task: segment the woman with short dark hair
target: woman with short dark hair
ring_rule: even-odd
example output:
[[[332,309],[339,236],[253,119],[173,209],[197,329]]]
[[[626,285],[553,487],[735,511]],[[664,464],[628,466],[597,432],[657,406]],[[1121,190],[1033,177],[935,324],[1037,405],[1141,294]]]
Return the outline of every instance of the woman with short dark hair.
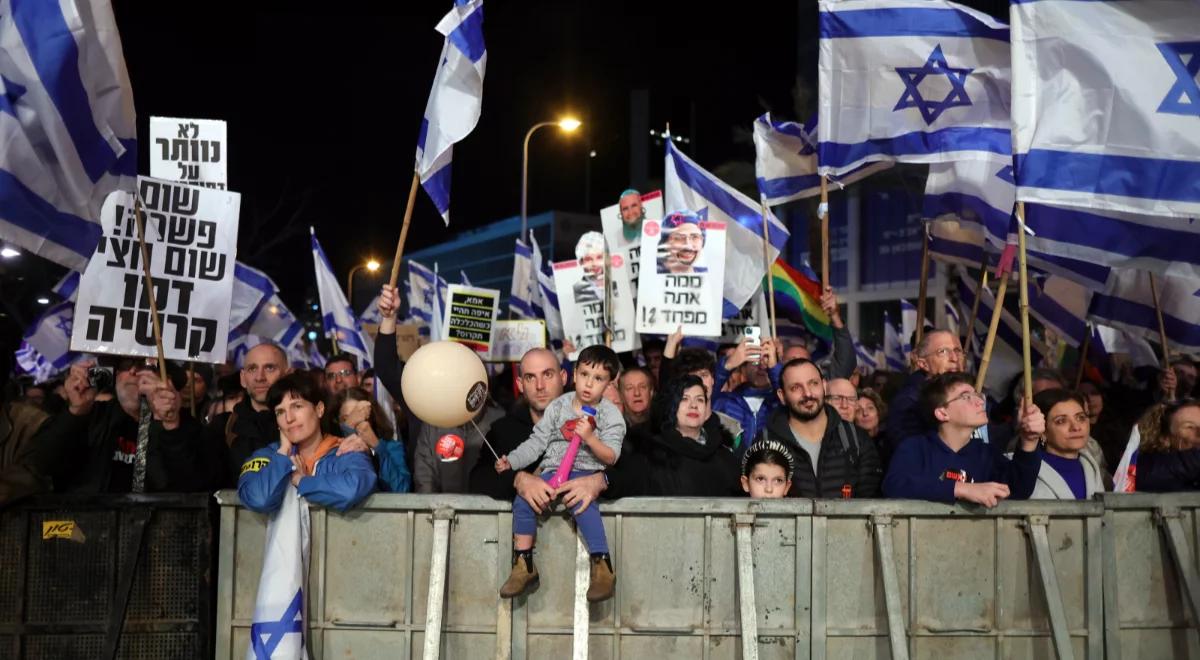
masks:
[[[1090,499],[1095,493],[1105,491],[1105,486],[1101,469],[1094,459],[1085,451],[1091,431],[1091,426],[1084,397],[1079,393],[1057,388],[1042,391],[1032,398],[1045,417],[1044,443],[1041,451],[1042,461],[1035,487],[1029,499]]]

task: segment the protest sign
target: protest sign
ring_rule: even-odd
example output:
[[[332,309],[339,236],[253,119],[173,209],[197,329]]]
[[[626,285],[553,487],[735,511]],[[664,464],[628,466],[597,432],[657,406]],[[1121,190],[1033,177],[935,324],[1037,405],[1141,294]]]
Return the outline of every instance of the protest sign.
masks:
[[[598,262],[591,259],[566,261],[553,264],[554,281],[561,313],[565,337],[575,345],[576,351],[567,357],[574,360],[582,349],[592,345],[605,343],[605,314],[603,252]],[[628,262],[619,255],[611,255],[609,269],[612,306],[612,349],[618,353],[632,351],[636,347],[633,320],[634,307],[629,282]]]
[[[661,223],[647,219],[643,226],[636,330],[642,334],[671,334],[681,327],[685,336],[717,337],[721,335],[726,235],[726,223],[708,221],[706,212],[684,212],[671,212]]]
[[[545,348],[546,327],[543,320],[513,320],[511,321],[498,321],[495,328],[495,338],[490,356],[490,361],[497,362],[519,362],[527,351],[536,348]]]
[[[178,181],[204,187],[226,190],[228,182],[227,171],[228,152],[226,122],[219,120],[185,119],[162,117],[150,117],[150,177]]]
[[[484,359],[488,358],[494,338],[494,327],[498,314],[499,291],[456,284],[448,285],[442,328],[445,340],[462,343],[480,355]]]
[[[601,209],[600,214],[604,237],[610,253],[622,256],[629,262],[631,288],[636,299],[640,266],[641,238],[642,225],[646,220],[661,221],[663,214],[663,200],[662,191],[653,191],[636,197],[632,193],[622,197],[618,204]]]

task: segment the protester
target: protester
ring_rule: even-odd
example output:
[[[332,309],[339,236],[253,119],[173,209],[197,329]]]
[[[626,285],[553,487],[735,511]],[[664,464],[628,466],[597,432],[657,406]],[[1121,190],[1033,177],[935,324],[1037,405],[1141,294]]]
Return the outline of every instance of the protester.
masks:
[[[327,413],[331,418],[327,423],[328,428],[338,427],[343,435],[338,454],[350,451],[366,451],[373,457],[379,478],[380,489],[385,492],[403,493],[412,491],[412,477],[407,465],[404,443],[398,440],[379,403],[375,401],[364,390],[357,388],[347,388],[333,398]]]
[[[890,456],[908,437],[923,436],[931,430],[930,421],[924,418],[919,407],[920,392],[927,380],[945,373],[960,372],[964,366],[964,354],[957,334],[946,330],[935,329],[924,333],[914,352],[915,369],[907,379],[902,387],[889,402],[890,411],[887,422],[886,454]]]
[[[368,455],[363,452],[337,453],[341,441],[337,436],[323,433],[321,421],[325,408],[322,392],[309,376],[299,373],[285,376],[273,384],[268,392],[267,405],[275,414],[279,440],[257,451],[242,466],[238,483],[239,499],[248,509],[262,513],[272,513],[279,509],[289,484],[297,489],[299,495],[311,503],[344,512],[357,505],[375,489],[378,477]]]
[[[834,378],[826,382],[827,391],[825,399],[838,413],[843,420],[854,423],[856,414],[858,395],[857,390],[849,380],[844,378]]]
[[[1036,397],[1041,392],[1058,389],[1066,389],[1066,382],[1058,371],[1046,368],[1035,368],[1031,373],[1032,396]],[[1110,470],[1106,462],[1103,449],[1097,441],[1089,436],[1086,440],[1085,446],[1083,450],[1098,467],[1102,474],[1108,474]],[[1011,399],[1015,408],[1024,396],[1024,374],[1020,373],[1015,378],[1011,390]],[[1016,436],[1007,444],[1007,450],[1013,450],[1017,441]]]
[[[1035,395],[1033,401],[1045,418],[1045,437],[1037,483],[1029,499],[1090,499],[1094,493],[1106,491],[1102,470],[1097,463],[1085,450],[1089,440],[1090,424],[1082,395],[1059,388],[1045,390]]]
[[[875,440],[881,437],[881,433],[884,427],[884,421],[887,416],[887,406],[877,392],[870,388],[863,388],[858,391],[854,421],[856,425],[863,429],[869,437]]]
[[[341,353],[328,358],[324,368],[325,382],[324,387],[328,396],[332,397],[351,387],[356,388],[360,387],[360,379],[356,359],[352,355]]]
[[[542,479],[548,481],[564,459],[569,444],[568,433],[577,434],[582,440],[568,476],[573,479],[599,471],[617,462],[626,430],[620,411],[603,397],[603,391],[619,372],[617,355],[607,347],[597,345],[586,348],[579,354],[574,375],[575,392],[561,396],[550,403],[528,439],[514,450],[495,462],[496,473],[527,467],[541,456]],[[513,503],[513,570],[499,592],[502,598],[514,598],[537,586],[539,579],[532,557],[536,531],[535,512],[524,499],[518,498]],[[598,506],[575,508],[572,512],[591,555],[591,583],[587,595],[589,602],[598,602],[613,597],[615,578]],[[583,405],[595,409],[595,415],[584,413]],[[573,432],[564,427],[569,422],[573,422]]]
[[[907,439],[896,449],[883,484],[884,495],[891,498],[919,499],[951,503],[960,499],[991,507],[1004,499],[1028,499],[1035,487],[1041,462],[1037,447],[1045,431],[1045,418],[1035,405],[1023,401],[1020,422],[1021,442],[1011,460],[996,452],[994,448],[973,435],[975,430],[987,423],[984,396],[974,389],[973,381],[966,373],[948,372],[930,378],[921,387],[919,407],[928,424],[933,424],[937,430]],[[919,353],[919,359],[924,360],[929,353]]]
[[[1161,404],[1153,408],[1146,416],[1144,424],[1138,424],[1144,429],[1137,459],[1136,487],[1138,491],[1155,492],[1172,492],[1200,490],[1200,400],[1189,399],[1167,404]]]
[[[44,474],[44,467],[36,464],[34,458],[34,450],[43,440],[39,433],[50,417],[46,412],[26,401],[5,401],[0,406],[0,507],[27,496],[52,490],[53,485],[48,475]]]
[[[246,394],[245,398],[233,406],[233,410],[215,417],[208,427],[208,435],[222,443],[228,448],[228,467],[225,482],[231,486],[236,484],[241,467],[251,455],[279,440],[279,432],[274,413],[268,404],[268,394],[272,386],[290,372],[285,351],[275,343],[265,342],[252,347],[244,357],[239,381]]]
[[[703,349],[691,347],[680,349],[679,344],[682,340],[682,334],[678,331],[669,337],[667,345],[664,350],[657,381],[663,383],[688,375],[694,375],[704,383],[714,415],[718,418],[728,438],[732,439],[732,447],[740,453],[741,447],[748,439],[741,422],[729,414],[719,411],[718,407],[744,412],[735,401],[730,400],[735,394],[715,390],[715,380],[716,362],[712,353]]]
[[[869,498],[878,496],[881,476],[880,463],[874,445],[866,435],[851,422],[844,420],[833,407],[825,403],[825,380],[818,366],[810,360],[799,358],[785,364],[781,373],[781,385],[775,396],[782,405],[773,411],[767,420],[763,439],[776,442],[786,447],[792,454],[795,467],[788,495],[794,497],[833,498]]]
[[[645,422],[650,419],[650,410],[655,391],[655,381],[649,370],[644,367],[632,367],[624,370],[619,379],[619,389],[627,426],[631,426]]]
[[[749,446],[743,458],[740,481],[743,491],[754,499],[774,498],[784,498],[790,490],[792,478],[795,471],[795,462],[791,451],[781,443],[767,440],[756,442]]]

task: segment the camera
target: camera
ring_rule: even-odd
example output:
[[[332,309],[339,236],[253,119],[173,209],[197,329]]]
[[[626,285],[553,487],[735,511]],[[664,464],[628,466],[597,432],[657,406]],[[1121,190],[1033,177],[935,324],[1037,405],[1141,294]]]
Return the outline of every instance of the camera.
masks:
[[[88,369],[87,375],[89,386],[98,391],[111,388],[114,384],[114,371],[112,367],[93,366]]]

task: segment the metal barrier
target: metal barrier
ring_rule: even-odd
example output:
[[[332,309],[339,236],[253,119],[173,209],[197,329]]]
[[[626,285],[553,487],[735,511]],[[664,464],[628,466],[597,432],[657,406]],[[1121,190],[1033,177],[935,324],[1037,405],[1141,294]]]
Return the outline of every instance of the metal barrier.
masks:
[[[211,657],[212,623],[211,496],[200,494],[128,496],[43,496],[0,510],[0,658],[60,660],[66,658],[121,658],[154,660]]]
[[[1009,502],[991,510],[907,501],[628,499],[602,504],[618,582],[616,598],[589,607],[583,597],[588,585],[587,554],[561,510],[540,527],[536,561],[543,581],[539,591],[511,602],[496,596],[511,563],[511,516],[509,504],[475,496],[374,495],[361,509],[342,515],[314,508],[309,600],[310,649],[316,658],[690,658],[821,658],[996,657],[1093,658],[1200,657],[1194,617],[1187,616],[1188,596],[1200,596],[1195,548],[1200,542],[1200,496],[1113,496],[1090,502]],[[247,647],[267,518],[238,507],[235,493],[222,491],[216,658],[242,657]],[[1186,588],[1174,586],[1175,556],[1182,557]]]

